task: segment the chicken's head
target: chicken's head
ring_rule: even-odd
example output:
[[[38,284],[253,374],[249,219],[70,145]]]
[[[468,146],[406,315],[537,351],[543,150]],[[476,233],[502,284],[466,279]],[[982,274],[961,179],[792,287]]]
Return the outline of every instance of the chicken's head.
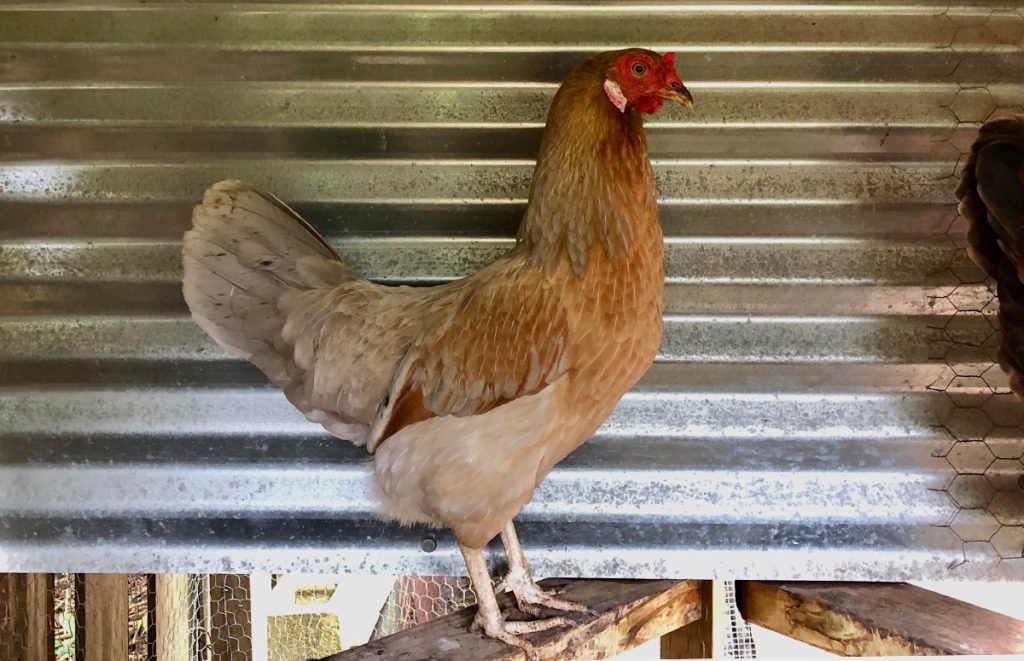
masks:
[[[665,100],[672,100],[688,108],[693,107],[693,97],[683,84],[675,69],[675,53],[669,52],[662,56],[649,50],[631,49],[619,53],[608,65],[605,72],[604,90],[609,100],[623,113],[628,108],[640,113],[653,114],[660,109]]]

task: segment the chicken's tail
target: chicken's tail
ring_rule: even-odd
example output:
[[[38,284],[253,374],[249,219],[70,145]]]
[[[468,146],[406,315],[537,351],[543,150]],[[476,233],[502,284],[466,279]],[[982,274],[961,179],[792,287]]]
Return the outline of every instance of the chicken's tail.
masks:
[[[1000,263],[997,283],[998,287],[999,309],[998,315],[1001,337],[997,358],[1001,367],[1008,375],[1011,389],[1019,398],[1024,399],[1024,288],[1018,278],[1017,269],[1009,260],[1004,258]]]
[[[192,212],[193,229],[185,233],[183,245],[183,294],[197,324],[229,352],[247,359],[274,348],[286,319],[277,302],[289,290],[331,287],[356,277],[316,231],[296,213],[276,198],[239,181],[224,181],[213,185]]]
[[[1019,398],[1024,399],[1024,254],[1024,181],[1020,180],[1024,161],[1024,116],[992,121],[983,126],[967,160],[957,193],[960,213],[968,223],[968,252],[973,261],[998,283],[999,323],[1002,336],[997,360],[1009,377],[1011,389]]]

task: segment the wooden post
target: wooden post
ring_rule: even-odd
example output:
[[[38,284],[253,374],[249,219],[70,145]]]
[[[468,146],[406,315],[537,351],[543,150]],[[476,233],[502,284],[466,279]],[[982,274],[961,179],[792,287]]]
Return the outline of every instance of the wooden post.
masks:
[[[570,614],[575,625],[523,636],[536,648],[540,660],[606,659],[700,619],[700,587],[697,581],[584,580],[546,579],[540,583],[543,588],[560,590],[559,597],[585,604],[595,612],[588,614]],[[523,650],[469,631],[476,608],[471,607],[356,648],[328,657],[327,661],[377,661],[381,659],[401,658],[405,661],[472,659],[479,661],[511,661],[525,659]],[[510,593],[498,595],[502,611],[512,619],[523,619]]]
[[[40,573],[28,574],[9,574],[0,574],[0,656],[15,661],[50,661],[54,654],[54,633],[52,623],[53,600],[53,575]]]
[[[157,647],[156,608],[156,574],[146,574],[146,607],[148,616],[146,630],[146,659],[157,660]]]
[[[87,633],[85,628],[86,614],[84,603],[86,588],[85,574],[75,573],[73,577],[74,611],[74,620],[76,624],[74,641],[75,645],[75,661],[85,661],[85,650],[87,638]]]
[[[214,658],[225,658],[234,661],[253,661],[252,634],[252,623],[249,576],[245,575],[225,574],[227,575],[211,575],[209,581],[209,612],[210,644],[211,652]]]
[[[28,640],[27,661],[52,661],[55,657],[53,611],[54,574],[50,573],[34,573],[25,575],[26,581]]]
[[[828,651],[845,656],[899,656],[976,654],[981,655],[1024,654],[1024,622],[907,584],[891,583],[799,583],[743,582],[738,585],[741,610],[748,621]]]
[[[155,579],[155,617],[156,659],[161,660],[188,659],[190,652],[190,614],[189,574],[156,574]]]
[[[724,595],[720,581],[705,580],[700,582],[700,599],[702,616],[699,620],[668,633],[661,638],[661,659],[713,659],[715,651],[721,647],[720,633],[716,631],[716,627],[720,628],[721,618],[724,611]]]
[[[84,606],[84,624],[81,628],[85,633],[85,661],[109,661],[117,659],[126,659],[128,655],[128,613],[129,583],[127,574],[84,574],[84,593],[79,593],[78,598]]]

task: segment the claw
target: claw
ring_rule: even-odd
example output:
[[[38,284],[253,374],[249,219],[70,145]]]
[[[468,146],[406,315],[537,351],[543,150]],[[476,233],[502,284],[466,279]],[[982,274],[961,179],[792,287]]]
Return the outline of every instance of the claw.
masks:
[[[553,596],[560,590],[545,591],[526,573],[513,568],[502,580],[499,585],[514,592],[519,610],[535,617],[541,617],[543,608],[562,611],[583,613],[592,615],[596,612],[585,605]]]
[[[486,636],[500,641],[523,650],[528,661],[537,661],[539,657],[536,648],[530,643],[517,635],[525,632],[518,631],[516,627],[510,626],[517,623],[506,622],[500,619],[496,621],[490,620],[479,611],[471,626],[471,631],[481,632]]]
[[[543,608],[517,599],[517,606],[518,610],[535,618],[543,618],[544,612]]]
[[[541,620],[525,621],[507,621],[502,619],[492,620],[479,612],[471,624],[471,632],[481,632],[487,636],[523,650],[529,660],[534,661],[538,658],[537,650],[532,644],[519,636],[535,633],[558,627],[572,626],[572,621],[564,617],[555,617]]]
[[[538,660],[537,648],[519,636],[562,626],[568,626],[573,623],[565,617],[557,617],[544,620],[507,622],[500,611],[488,573],[482,550],[460,545],[478,598],[478,611],[470,627],[473,632],[482,631],[486,636],[523,650],[528,660],[534,661]]]
[[[509,565],[509,571],[496,587],[498,591],[511,590],[514,594],[520,610],[535,617],[542,617],[542,607],[555,610],[591,614],[596,614],[593,610],[583,605],[555,597],[561,590],[556,588],[549,592],[544,590],[533,580],[515,530],[514,524],[510,521],[502,530],[501,535]]]
[[[573,622],[567,618],[559,616],[545,619],[526,621],[505,621],[504,626],[506,631],[518,635],[541,632],[554,628],[572,626]]]

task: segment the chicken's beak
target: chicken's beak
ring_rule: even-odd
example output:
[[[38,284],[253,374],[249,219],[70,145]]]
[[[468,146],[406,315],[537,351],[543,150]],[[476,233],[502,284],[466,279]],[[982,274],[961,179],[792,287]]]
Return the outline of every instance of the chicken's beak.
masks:
[[[665,91],[664,96],[665,99],[672,100],[686,108],[691,109],[693,108],[694,104],[693,96],[685,86],[681,86],[677,89],[670,89]]]

